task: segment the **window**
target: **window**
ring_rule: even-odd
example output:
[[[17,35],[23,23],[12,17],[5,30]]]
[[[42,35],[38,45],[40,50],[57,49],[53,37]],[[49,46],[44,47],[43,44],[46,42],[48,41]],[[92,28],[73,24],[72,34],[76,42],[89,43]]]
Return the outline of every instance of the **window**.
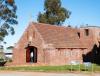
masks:
[[[77,32],[78,37],[80,38],[80,32]]]
[[[89,29],[85,29],[85,35],[88,36],[89,34]]]

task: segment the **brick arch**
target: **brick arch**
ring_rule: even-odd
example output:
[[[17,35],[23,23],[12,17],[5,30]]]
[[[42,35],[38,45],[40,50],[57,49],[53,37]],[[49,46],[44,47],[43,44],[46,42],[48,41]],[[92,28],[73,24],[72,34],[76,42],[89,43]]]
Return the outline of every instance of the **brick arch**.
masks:
[[[33,46],[28,46],[26,49],[26,62],[29,63],[37,63],[37,48]]]

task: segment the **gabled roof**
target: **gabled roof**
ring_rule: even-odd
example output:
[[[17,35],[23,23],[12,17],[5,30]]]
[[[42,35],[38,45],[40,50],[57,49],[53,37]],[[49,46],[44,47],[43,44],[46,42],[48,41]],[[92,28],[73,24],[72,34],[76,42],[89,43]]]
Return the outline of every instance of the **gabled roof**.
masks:
[[[84,47],[81,42],[77,34],[78,30],[70,27],[59,26],[47,24],[39,23],[33,23],[33,24],[38,31],[42,37],[43,39],[46,44],[54,44],[52,45],[56,48],[84,48]]]

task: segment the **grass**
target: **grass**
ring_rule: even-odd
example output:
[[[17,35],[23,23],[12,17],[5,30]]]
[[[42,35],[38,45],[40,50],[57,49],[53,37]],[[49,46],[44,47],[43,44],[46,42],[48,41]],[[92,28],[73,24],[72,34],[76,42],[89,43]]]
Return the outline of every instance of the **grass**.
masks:
[[[0,70],[4,70],[13,71],[35,71],[42,72],[40,71],[45,72],[62,72],[75,71],[80,71],[78,70],[83,71],[87,71],[91,72],[93,70],[94,72],[99,71],[100,73],[100,66],[95,64],[93,64],[93,68],[92,70],[92,67],[87,67],[89,68],[84,67],[84,65],[80,65],[80,67],[79,69],[79,65],[71,65],[57,66],[30,66],[16,67],[0,67]]]

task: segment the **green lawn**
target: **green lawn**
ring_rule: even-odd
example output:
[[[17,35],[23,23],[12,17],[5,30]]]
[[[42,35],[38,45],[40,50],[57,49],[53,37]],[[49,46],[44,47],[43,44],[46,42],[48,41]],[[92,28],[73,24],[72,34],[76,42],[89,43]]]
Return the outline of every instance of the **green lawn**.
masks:
[[[72,65],[58,66],[30,66],[16,67],[0,67],[0,70],[4,70],[13,71],[35,71],[42,72],[40,71],[45,72],[60,72],[73,71],[90,71],[88,72],[95,71],[93,72],[99,71],[100,73],[100,66],[99,65],[93,64],[93,67],[89,67],[87,68],[83,66],[85,65],[79,65],[81,66],[77,65]]]

